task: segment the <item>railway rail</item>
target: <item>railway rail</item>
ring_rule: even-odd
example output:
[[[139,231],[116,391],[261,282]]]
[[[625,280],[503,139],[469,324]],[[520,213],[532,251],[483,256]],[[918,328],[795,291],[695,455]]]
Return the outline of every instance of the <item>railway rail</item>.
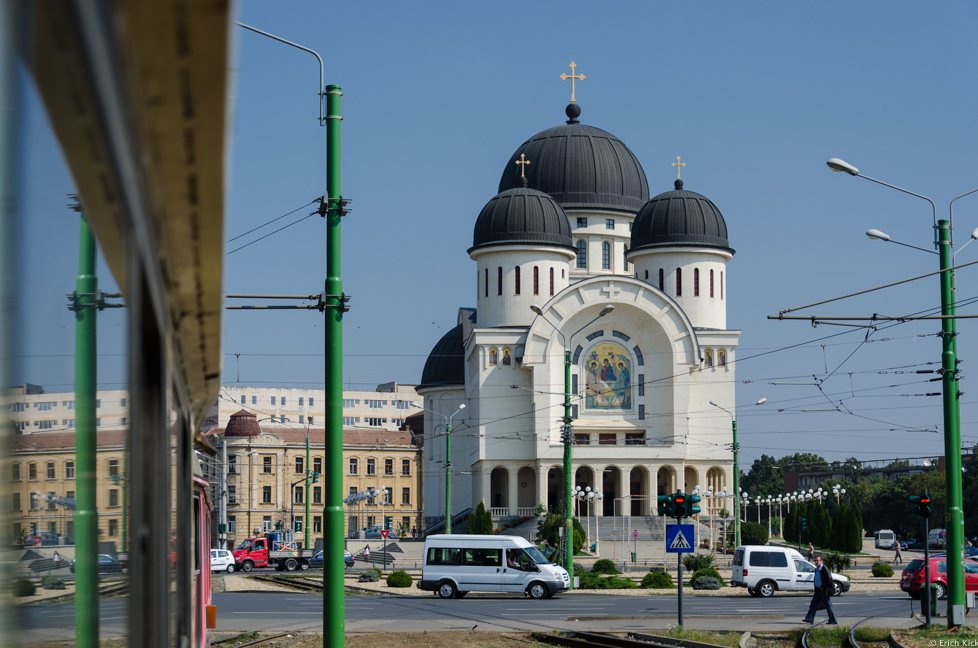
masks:
[[[320,583],[315,583],[302,579],[288,578],[279,576],[265,575],[256,575],[251,577],[258,581],[299,590],[322,593],[324,586]]]
[[[533,633],[531,636],[537,641],[551,645],[569,647],[608,648],[680,648],[718,648],[711,644],[647,634],[629,633],[629,638],[619,637],[603,633],[585,632],[575,632],[564,634]]]

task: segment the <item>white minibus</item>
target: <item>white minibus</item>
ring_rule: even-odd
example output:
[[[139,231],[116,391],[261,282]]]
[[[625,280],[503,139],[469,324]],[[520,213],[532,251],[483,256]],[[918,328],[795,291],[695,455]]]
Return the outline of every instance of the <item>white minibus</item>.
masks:
[[[471,591],[504,592],[522,593],[535,599],[548,598],[569,588],[569,575],[565,569],[549,562],[537,548],[522,537],[455,534],[446,534],[428,536],[425,543],[421,579],[418,585],[420,590],[436,592],[441,598],[460,598]]]

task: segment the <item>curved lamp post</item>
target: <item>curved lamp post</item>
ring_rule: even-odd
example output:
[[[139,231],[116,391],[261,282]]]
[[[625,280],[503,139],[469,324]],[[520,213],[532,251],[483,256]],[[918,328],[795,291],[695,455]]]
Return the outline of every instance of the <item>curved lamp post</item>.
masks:
[[[857,168],[838,158],[832,158],[826,162],[830,169],[868,180],[927,201],[932,207],[935,236],[934,243],[940,258],[941,314],[942,326],[942,379],[946,476],[947,552],[949,556],[956,556],[958,560],[949,560],[947,565],[948,601],[948,628],[964,624],[965,604],[965,586],[963,560],[964,527],[962,496],[961,468],[960,395],[958,381],[954,284],[953,239],[953,205],[958,199],[978,191],[973,189],[952,199],[949,205],[949,220],[938,220],[936,205],[930,198],[862,174]],[[870,237],[882,240],[890,240],[887,235]]]
[[[531,311],[545,320],[561,338],[564,349],[564,410],[562,436],[564,447],[563,465],[564,477],[564,503],[565,513],[564,536],[564,567],[568,574],[570,581],[569,589],[573,589],[574,584],[573,561],[573,530],[571,513],[572,485],[572,444],[573,440],[571,410],[571,360],[570,343],[575,335],[614,310],[614,306],[608,305],[604,306],[596,317],[566,338],[560,328],[547,318],[540,307],[534,304],[530,306]]]
[[[452,523],[451,518],[451,426],[452,418],[467,406],[464,403],[459,405],[455,412],[448,416],[417,404],[411,400],[410,404],[417,408],[443,418],[445,422],[446,432],[446,460],[445,475],[446,479],[445,494],[445,509],[446,515],[445,534],[451,534]]]
[[[737,421],[734,413],[720,406],[714,401],[709,401],[709,404],[722,410],[727,413],[731,418],[733,439],[732,451],[733,449],[733,493],[740,493],[739,484],[739,472],[738,459],[739,449],[737,439]],[[740,546],[740,527],[739,508],[735,512],[734,520],[735,520],[734,530],[735,540],[735,546]],[[744,409],[744,411],[767,402],[767,398],[761,398],[754,404]],[[739,507],[739,499],[735,497],[735,506]]]

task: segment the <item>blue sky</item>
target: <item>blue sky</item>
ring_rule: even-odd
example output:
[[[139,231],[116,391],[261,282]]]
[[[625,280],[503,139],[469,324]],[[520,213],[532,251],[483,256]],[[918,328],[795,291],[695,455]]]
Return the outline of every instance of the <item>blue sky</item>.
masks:
[[[672,189],[675,156],[683,156],[685,188],[708,196],[724,214],[736,255],[728,267],[728,326],[742,330],[737,365],[738,406],[769,399],[739,419],[744,459],[812,450],[833,459],[935,456],[942,450],[941,427],[940,398],[913,395],[940,390],[926,375],[907,374],[941,358],[935,320],[881,328],[865,340],[865,331],[765,319],[781,310],[938,269],[936,256],[866,239],[866,228],[882,229],[898,240],[928,248],[933,237],[928,203],[860,179],[830,172],[824,161],[841,156],[866,174],[934,198],[942,218],[952,197],[978,187],[975,48],[978,6],[967,2],[751,3],[576,2],[498,3],[349,3],[244,1],[238,7],[241,21],[319,51],[325,62],[325,83],[343,86],[343,195],[354,200],[343,226],[343,280],[352,308],[345,318],[346,387],[367,390],[385,381],[417,383],[429,349],[454,325],[457,307],[475,305],[475,264],[468,257],[475,217],[494,193],[511,152],[533,133],[563,122],[571,87],[559,79],[572,59],[587,78],[576,86],[583,122],[610,131],[628,145],[644,166],[652,195]],[[308,215],[325,185],[325,130],[318,125],[318,67],[312,55],[236,28],[229,135],[226,228],[228,240],[300,207],[276,226]],[[23,382],[70,386],[73,338],[64,295],[72,290],[77,264],[77,221],[63,206],[73,187],[36,100],[27,93],[21,212],[28,216],[23,237]],[[323,318],[314,312],[226,312],[224,383],[320,387],[323,376]],[[325,228],[317,215],[225,257],[225,288],[228,293],[317,294],[323,287]],[[938,279],[930,279],[802,312],[820,315],[906,314],[939,305]],[[100,378],[104,389],[124,383],[123,313],[108,311],[103,315]],[[960,200],[955,211],[958,248],[978,224],[978,195]],[[978,393],[963,382],[962,416],[964,440],[978,443]],[[978,339],[977,327],[963,319],[958,343],[966,378]],[[978,270],[968,267],[957,274],[959,301],[978,296]],[[729,425],[706,402],[698,426]],[[228,243],[227,252],[276,227]],[[978,260],[977,244],[964,251],[958,261]],[[825,379],[821,386],[771,384]],[[801,412],[839,405],[846,412]],[[103,289],[113,288],[103,269]]]

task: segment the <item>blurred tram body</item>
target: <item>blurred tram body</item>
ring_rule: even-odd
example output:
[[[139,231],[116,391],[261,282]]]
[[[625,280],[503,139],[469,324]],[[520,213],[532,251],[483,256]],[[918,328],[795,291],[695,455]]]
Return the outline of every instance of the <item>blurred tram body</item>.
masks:
[[[80,201],[114,279],[121,289],[129,318],[130,469],[131,479],[128,629],[129,646],[208,646],[208,620],[215,617],[210,594],[211,501],[195,452],[214,453],[199,431],[220,387],[225,164],[228,105],[229,48],[235,2],[92,0],[41,0],[31,3],[1,3],[2,18],[19,29],[17,54],[33,78],[79,194]],[[12,54],[5,52],[5,68],[12,65]]]

